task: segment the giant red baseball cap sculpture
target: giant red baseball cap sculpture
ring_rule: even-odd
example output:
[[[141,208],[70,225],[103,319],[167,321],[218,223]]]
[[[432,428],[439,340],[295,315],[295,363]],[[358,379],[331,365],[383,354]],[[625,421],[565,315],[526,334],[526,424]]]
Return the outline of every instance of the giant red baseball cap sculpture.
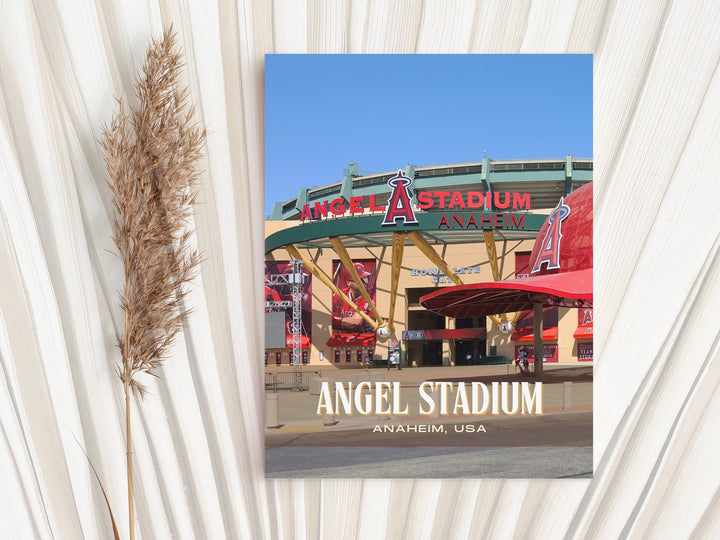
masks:
[[[421,297],[420,302],[426,309],[447,316],[461,318],[507,313],[533,309],[535,305],[570,307],[593,307],[593,187],[590,182],[562,199],[548,217],[539,232],[530,259],[530,277],[447,287]]]

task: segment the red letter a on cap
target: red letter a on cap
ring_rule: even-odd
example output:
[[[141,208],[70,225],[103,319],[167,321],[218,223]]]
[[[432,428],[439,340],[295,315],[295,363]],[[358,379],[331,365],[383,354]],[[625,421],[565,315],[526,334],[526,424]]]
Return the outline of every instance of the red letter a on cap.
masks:
[[[412,184],[412,180],[404,176],[401,170],[399,170],[397,176],[390,179],[388,184],[393,190],[388,201],[385,216],[382,225],[390,225],[395,224],[395,220],[399,218],[403,219],[405,225],[418,223],[415,217],[407,188]]]
[[[561,227],[562,222],[569,214],[570,208],[563,203],[562,197],[559,203],[548,218],[549,226],[542,240],[541,248],[530,274],[540,271],[543,263],[546,263],[547,270],[560,269],[560,248],[562,236]]]

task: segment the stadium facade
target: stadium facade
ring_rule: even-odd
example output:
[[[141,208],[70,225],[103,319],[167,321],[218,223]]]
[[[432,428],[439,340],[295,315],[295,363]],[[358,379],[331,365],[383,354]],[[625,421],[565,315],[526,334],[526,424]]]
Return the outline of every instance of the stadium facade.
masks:
[[[302,188],[296,198],[277,203],[265,223],[266,365],[271,369],[297,361],[315,367],[357,368],[370,360],[374,365],[401,362],[402,366],[488,364],[515,359],[522,347],[533,357],[533,312],[501,313],[491,316],[460,319],[440,316],[421,307],[419,298],[442,287],[521,277],[527,275],[531,249],[546,217],[564,196],[593,180],[593,160],[567,156],[561,159],[483,161],[430,167],[409,167],[380,174],[360,175],[358,164],[350,164],[342,180],[322,187]],[[593,360],[592,308],[549,307],[543,311],[544,362],[575,362]]]

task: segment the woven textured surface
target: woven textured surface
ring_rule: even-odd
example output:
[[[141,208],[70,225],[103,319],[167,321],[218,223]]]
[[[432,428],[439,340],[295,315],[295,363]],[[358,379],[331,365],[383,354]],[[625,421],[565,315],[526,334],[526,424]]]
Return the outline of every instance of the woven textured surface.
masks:
[[[113,342],[124,319],[117,300],[123,277],[120,262],[112,253],[110,195],[99,144],[101,126],[111,118],[117,93],[129,94],[148,42],[172,22],[186,55],[187,77],[200,121],[208,127],[207,154],[195,216],[197,241],[206,258],[189,302],[196,308],[159,379],[149,382],[149,397],[133,404],[138,532],[139,538],[583,538],[720,536],[720,468],[715,466],[720,368],[717,307],[720,303],[720,190],[717,178],[720,159],[720,31],[720,2],[644,2],[486,2],[341,0],[229,2],[0,0],[0,428],[0,529],[7,538],[110,538],[112,534],[102,496],[79,445],[85,447],[105,485],[123,537],[127,538],[122,387],[112,371],[120,356]],[[306,480],[266,481],[263,477],[261,277],[263,270],[263,54],[270,53],[594,53],[595,313],[595,476],[593,480]]]

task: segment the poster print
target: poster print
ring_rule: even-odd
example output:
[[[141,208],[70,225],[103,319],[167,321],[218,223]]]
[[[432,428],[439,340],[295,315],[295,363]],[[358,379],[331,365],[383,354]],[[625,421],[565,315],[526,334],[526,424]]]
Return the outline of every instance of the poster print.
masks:
[[[549,71],[548,57],[331,57],[270,55],[266,59],[266,192],[276,199],[267,203],[265,247],[267,260],[297,259],[313,277],[310,341],[307,365],[285,365],[288,351],[276,352],[281,362],[266,364],[265,382],[266,402],[265,471],[267,477],[503,477],[588,477],[592,475],[592,360],[586,360],[591,339],[577,338],[579,310],[592,308],[592,156],[592,122],[585,123],[586,153],[568,154],[554,150],[554,159],[513,155],[506,159],[467,149],[466,157],[434,161],[413,149],[425,144],[400,122],[393,123],[395,140],[413,141],[396,160],[368,167],[373,152],[358,162],[350,161],[318,182],[324,161],[350,152],[343,144],[367,118],[361,113],[352,129],[339,132],[333,120],[342,117],[344,98],[356,91],[351,84],[331,95],[333,67],[368,77],[362,99],[352,106],[381,105],[388,116],[407,102],[409,95],[382,84],[383,75],[396,71],[437,71],[457,62],[454,78],[484,63],[494,73],[538,73],[534,61]],[[592,57],[554,58],[557,67],[578,61],[577,70],[591,84]],[[529,93],[519,101],[498,92],[492,105],[510,109],[537,99]],[[529,138],[529,151],[539,156],[548,132],[544,129]],[[454,102],[458,85],[444,85],[431,99]],[[591,119],[592,94],[585,94],[577,114]],[[306,174],[297,169],[290,176],[282,164],[312,162]],[[383,134],[379,128],[354,145],[352,153]],[[454,114],[445,133],[461,128],[462,115]],[[538,343],[543,353],[542,363],[533,358]],[[304,125],[301,139],[289,127]],[[294,80],[293,95],[283,82]],[[417,96],[430,91],[428,86],[416,89]],[[312,152],[323,141],[324,154]],[[386,125],[386,119],[375,118],[376,126]],[[313,140],[302,155],[297,150]]]

